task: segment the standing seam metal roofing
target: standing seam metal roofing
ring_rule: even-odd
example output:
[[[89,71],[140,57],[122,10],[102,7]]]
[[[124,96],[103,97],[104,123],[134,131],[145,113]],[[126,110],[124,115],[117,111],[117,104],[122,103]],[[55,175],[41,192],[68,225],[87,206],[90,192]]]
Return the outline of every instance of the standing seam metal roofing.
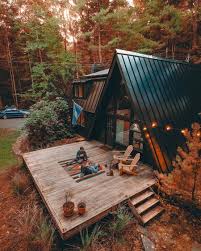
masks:
[[[117,58],[127,86],[134,105],[137,109],[142,121],[149,124],[155,121],[155,122],[165,124],[170,123],[173,125],[183,124],[186,119],[192,112],[189,98],[184,91],[184,87],[189,78],[190,65],[176,61],[167,60],[131,52],[131,53],[120,50],[117,50]]]

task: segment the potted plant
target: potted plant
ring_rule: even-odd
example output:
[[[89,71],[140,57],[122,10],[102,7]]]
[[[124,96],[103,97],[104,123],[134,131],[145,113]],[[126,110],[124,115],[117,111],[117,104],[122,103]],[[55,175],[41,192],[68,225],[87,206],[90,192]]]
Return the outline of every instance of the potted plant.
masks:
[[[82,201],[80,201],[77,206],[78,210],[78,214],[81,215],[85,214],[86,210],[86,203]]]
[[[75,206],[74,202],[71,201],[72,195],[72,194],[69,190],[65,195],[66,201],[63,205],[63,209],[64,215],[65,217],[69,217],[73,215],[74,211],[74,208]]]

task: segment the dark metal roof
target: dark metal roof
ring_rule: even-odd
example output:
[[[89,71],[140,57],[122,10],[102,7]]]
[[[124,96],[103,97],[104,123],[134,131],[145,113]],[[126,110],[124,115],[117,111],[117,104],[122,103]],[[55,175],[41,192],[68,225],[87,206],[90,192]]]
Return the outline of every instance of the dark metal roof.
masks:
[[[201,78],[201,72],[197,72],[197,76],[192,76],[192,70],[193,66],[191,64],[185,63],[179,61],[163,59],[147,55],[143,55],[138,53],[129,52],[121,50],[117,50],[117,60],[120,67],[120,70],[127,86],[131,98],[141,120],[149,124],[154,121],[158,123],[171,123],[172,125],[177,124],[186,124],[188,116],[192,117],[191,102],[190,97],[185,91],[190,83],[199,81],[198,74]]]
[[[83,110],[91,113],[95,113],[104,87],[105,85],[105,80],[95,80],[90,87],[90,89],[88,97],[85,99],[76,99],[74,100],[85,109]]]
[[[100,77],[104,76],[108,76],[107,75],[109,71],[109,67],[108,69],[106,69],[93,73],[86,75],[82,76],[85,78],[98,77],[102,76]]]

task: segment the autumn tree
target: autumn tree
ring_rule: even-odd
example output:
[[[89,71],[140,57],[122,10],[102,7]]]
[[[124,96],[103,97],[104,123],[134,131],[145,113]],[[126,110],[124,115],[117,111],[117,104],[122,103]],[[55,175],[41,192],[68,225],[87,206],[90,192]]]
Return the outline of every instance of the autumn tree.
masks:
[[[173,164],[174,170],[168,176],[161,174],[158,175],[160,182],[162,190],[170,195],[178,195],[187,200],[191,200],[201,206],[201,187],[200,183],[201,175],[201,130],[200,124],[194,123],[192,126],[192,130],[187,129],[183,131],[184,136],[186,140],[186,144],[184,146],[177,149],[177,155]]]

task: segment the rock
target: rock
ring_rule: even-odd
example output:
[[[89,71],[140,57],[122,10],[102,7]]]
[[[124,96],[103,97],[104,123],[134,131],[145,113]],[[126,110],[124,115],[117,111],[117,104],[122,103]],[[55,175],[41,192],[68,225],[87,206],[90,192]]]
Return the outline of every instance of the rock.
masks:
[[[141,237],[144,248],[145,251],[155,251],[155,246],[153,242],[147,237],[145,235],[141,235]]]

